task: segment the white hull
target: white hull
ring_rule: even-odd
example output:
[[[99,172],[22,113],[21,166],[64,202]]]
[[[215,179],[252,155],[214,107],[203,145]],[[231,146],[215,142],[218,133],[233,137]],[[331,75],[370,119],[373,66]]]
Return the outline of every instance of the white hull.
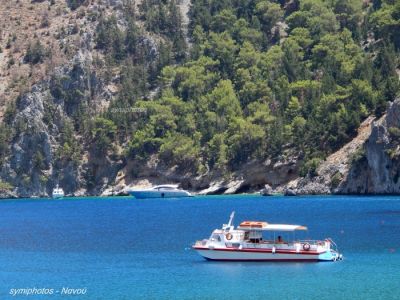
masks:
[[[182,190],[183,191],[129,191],[128,193],[138,199],[153,198],[172,198],[185,197],[189,197],[193,196],[191,194],[187,192]]]
[[[59,191],[57,192],[53,192],[52,194],[52,198],[60,198],[64,197],[64,193],[63,191]]]
[[[336,245],[331,239],[319,240],[298,240],[286,241],[279,235],[275,238],[275,232],[292,232],[296,230],[306,230],[306,226],[285,224],[270,224],[266,222],[252,221],[244,221],[235,229],[232,224],[234,213],[232,213],[229,220],[228,224],[223,224],[222,229],[215,229],[212,233],[209,239],[205,239],[196,241],[192,248],[198,252],[204,259],[219,261],[334,261],[342,259],[342,255],[338,253]],[[274,232],[274,238],[265,238],[262,234],[263,231],[270,231]]]
[[[60,198],[64,197],[64,192],[62,188],[59,188],[59,185],[57,184],[56,188],[53,189],[52,194],[52,198]]]
[[[198,253],[205,258],[209,260],[224,261],[330,261],[335,260],[336,253],[328,251],[323,253],[304,252],[300,253],[276,253],[260,251],[244,250],[229,250],[217,249],[219,250],[211,249],[197,249],[195,248]]]

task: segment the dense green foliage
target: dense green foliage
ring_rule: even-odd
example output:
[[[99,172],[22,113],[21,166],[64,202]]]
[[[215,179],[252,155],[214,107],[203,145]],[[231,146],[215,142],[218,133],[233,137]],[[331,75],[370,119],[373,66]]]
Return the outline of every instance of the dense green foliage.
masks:
[[[63,125],[61,129],[60,136],[60,140],[59,142],[60,146],[56,153],[56,165],[58,169],[62,169],[70,163],[72,162],[76,165],[78,165],[81,155],[81,148],[78,142],[74,136],[74,132],[72,124],[66,120],[64,120]]]
[[[121,142],[129,141],[128,158],[142,160],[156,153],[165,164],[176,165],[183,170],[199,173],[207,169],[231,170],[251,159],[277,158],[285,149],[293,149],[305,163],[301,170],[302,175],[314,173],[319,161],[353,137],[361,121],[370,114],[381,115],[386,108],[387,101],[393,101],[400,89],[397,72],[400,43],[400,2],[388,0],[377,0],[370,4],[356,0],[297,0],[293,1],[255,0],[211,0],[193,1],[190,11],[189,35],[191,43],[189,57],[185,55],[186,47],[180,16],[175,1],[147,0],[140,5],[139,14],[130,13],[126,32],[120,30],[114,17],[102,20],[98,27],[97,46],[111,56],[113,62],[124,63],[121,79],[122,90],[118,99],[111,107],[140,107],[147,113],[118,115],[110,113],[105,116],[115,123]],[[162,35],[157,59],[147,63],[140,30],[135,25],[135,17],[144,21],[147,30]],[[149,88],[160,85],[156,99],[148,100]]]
[[[6,125],[2,124],[0,126],[0,166],[2,166],[5,158],[9,152],[9,150],[8,143],[9,145],[11,131]]]
[[[94,69],[105,74],[96,84],[117,86],[119,90],[106,112],[92,114],[90,101],[96,90],[80,79],[94,70],[85,70],[77,63],[69,74],[53,75],[50,81],[51,100],[46,100],[43,120],[50,130],[57,122],[59,131],[57,138],[59,145],[55,154],[55,166],[58,171],[71,166],[77,167],[87,148],[93,157],[104,158],[125,149],[125,160],[133,160],[141,165],[154,156],[168,167],[177,166],[178,171],[200,175],[212,170],[224,175],[238,168],[250,160],[281,159],[286,155],[297,155],[301,162],[300,175],[315,175],[320,161],[354,137],[361,122],[369,115],[383,115],[388,101],[392,101],[399,94],[400,12],[400,1],[386,0],[362,1],[354,0],[195,0],[190,7],[188,28],[184,28],[181,14],[176,0],[143,0],[137,7],[133,1],[124,0],[122,9],[114,14],[98,13],[93,18],[98,21],[95,36],[96,49],[103,53],[104,59],[94,56]],[[0,132],[0,166],[11,151],[8,146],[15,135],[27,131],[29,127],[21,118],[11,126],[18,104],[11,104],[6,110]],[[38,39],[29,45],[23,61],[32,65],[43,62],[48,53]],[[40,172],[49,168],[42,151],[36,151],[32,158],[33,167]],[[87,187],[95,187],[96,170],[89,167],[85,175]],[[398,127],[389,129],[391,139],[397,146],[400,142],[400,131]],[[57,120],[56,103],[62,101],[67,118]],[[86,2],[81,0],[67,1],[72,10]],[[333,187],[340,181],[340,173],[332,177]],[[361,160],[364,154],[354,156],[355,161]]]

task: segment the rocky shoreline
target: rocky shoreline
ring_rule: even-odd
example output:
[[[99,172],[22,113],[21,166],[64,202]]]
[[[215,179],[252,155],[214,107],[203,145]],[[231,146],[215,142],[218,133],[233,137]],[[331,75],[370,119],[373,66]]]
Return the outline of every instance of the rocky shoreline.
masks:
[[[269,160],[264,162],[258,161],[249,162],[227,177],[217,173],[210,173],[200,176],[179,173],[164,167],[155,160],[150,159],[137,175],[137,179],[130,178],[127,174],[131,173],[134,166],[125,165],[121,168],[115,168],[104,187],[90,192],[83,189],[78,189],[68,195],[73,196],[108,196],[127,195],[127,190],[134,187],[149,187],[159,184],[172,183],[177,184],[182,188],[199,195],[254,193],[263,192],[267,195],[279,194],[292,195],[362,194],[400,194],[400,137],[394,136],[400,126],[400,97],[390,104],[386,114],[377,120],[372,116],[365,119],[358,130],[358,135],[336,152],[332,154],[319,165],[314,176],[309,175],[302,177],[298,177],[299,162],[296,156],[287,154],[288,158],[273,162]],[[46,189],[28,189],[22,190],[18,188],[11,191],[0,191],[0,198],[43,197],[50,196]],[[22,151],[16,143],[12,164],[7,166],[2,168],[2,178],[11,177],[5,173],[13,163],[21,163],[22,155],[15,155]],[[47,137],[43,146],[51,147],[51,138]],[[30,150],[26,147],[25,154]],[[26,112],[22,109],[21,114]],[[25,99],[30,99],[28,95]]]
[[[295,175],[298,171],[297,158],[276,162],[252,162],[248,163],[226,180],[214,180],[210,178],[195,179],[176,182],[186,189],[192,190],[196,194],[204,195],[213,194],[234,194],[246,192],[254,193],[259,192],[269,195],[277,194],[292,195],[322,195],[337,194],[362,195],[367,194],[374,195],[379,194],[386,195],[400,194],[400,138],[394,136],[393,132],[400,127],[400,97],[388,105],[387,113],[378,119],[372,116],[366,118],[360,126],[356,137],[330,156],[319,165],[314,176],[299,177]],[[152,186],[151,181],[143,180],[129,185],[124,184],[115,186],[104,191],[101,195],[115,195],[127,188],[134,186]]]

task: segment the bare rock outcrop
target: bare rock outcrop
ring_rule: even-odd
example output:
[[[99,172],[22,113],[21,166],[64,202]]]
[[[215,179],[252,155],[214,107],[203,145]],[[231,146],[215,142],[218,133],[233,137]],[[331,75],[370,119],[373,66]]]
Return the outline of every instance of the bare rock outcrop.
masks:
[[[355,138],[339,150],[328,157],[316,170],[318,176],[302,178],[297,178],[285,186],[295,190],[297,194],[328,194],[332,193],[341,194],[396,194],[400,192],[400,97],[388,105],[387,113],[377,120],[371,117],[367,118],[361,125]]]
[[[400,154],[398,141],[391,135],[391,130],[397,130],[400,126],[400,98],[398,98],[392,103],[390,103],[386,114],[374,123],[373,122],[371,134],[368,140],[365,144],[363,152],[353,164],[349,174],[346,179],[340,186],[340,193],[375,194],[391,194],[400,192]]]
[[[260,192],[261,195],[266,196],[272,196],[273,194],[273,190],[271,186],[267,184],[266,184],[262,190]]]
[[[352,180],[352,178],[348,178],[354,158],[363,148],[371,133],[371,128],[374,118],[369,116],[359,127],[357,136],[336,152],[332,154],[324,161],[320,164],[316,171],[317,175],[313,176],[308,175],[304,178],[297,178],[289,183],[282,189],[283,191],[287,188],[294,190],[298,194],[322,194],[339,193],[344,192],[343,187],[348,180]]]
[[[125,190],[130,187],[139,187],[143,186],[143,179],[146,179],[146,186],[169,183],[178,184],[181,188],[189,190],[194,193],[202,195],[215,194],[232,194],[252,192],[258,192],[266,185],[271,187],[271,194],[277,186],[278,187],[296,178],[298,170],[298,161],[296,156],[287,155],[287,157],[274,161],[269,160],[265,161],[253,160],[243,165],[235,171],[228,174],[224,174],[218,170],[210,171],[200,175],[196,174],[183,172],[174,167],[168,167],[164,165],[154,156],[150,158],[147,162],[140,165],[130,162],[120,171],[121,176],[116,177],[115,184],[112,188],[108,188],[103,194],[108,195],[124,194]]]

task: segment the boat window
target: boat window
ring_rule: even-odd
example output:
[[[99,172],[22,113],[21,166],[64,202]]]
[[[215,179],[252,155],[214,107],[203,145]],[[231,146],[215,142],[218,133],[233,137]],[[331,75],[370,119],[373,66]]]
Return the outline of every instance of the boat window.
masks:
[[[215,240],[221,241],[221,237],[219,235],[215,234],[214,234],[210,237]]]
[[[172,190],[175,188],[164,186],[163,187],[159,187],[159,190]]]

